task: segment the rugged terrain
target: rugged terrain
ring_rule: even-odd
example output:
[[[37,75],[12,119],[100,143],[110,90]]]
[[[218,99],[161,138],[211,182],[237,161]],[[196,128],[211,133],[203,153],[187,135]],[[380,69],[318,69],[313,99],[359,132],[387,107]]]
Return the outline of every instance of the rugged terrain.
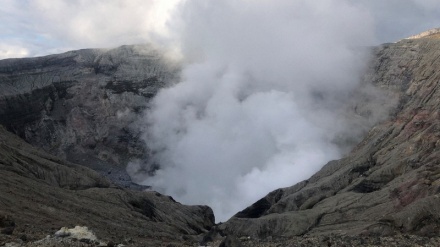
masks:
[[[130,179],[125,172],[126,164],[133,159],[147,159],[148,153],[144,144],[139,139],[140,127],[131,128],[138,116],[145,108],[149,99],[162,87],[174,81],[178,75],[179,67],[159,51],[148,45],[133,45],[108,50],[100,49],[88,49],[35,58],[0,60],[0,123],[33,145],[37,146],[56,156],[78,164],[88,166],[124,186],[130,186]]]
[[[0,244],[19,240],[31,247],[34,241],[54,233],[62,227],[87,226],[105,243],[122,243],[134,246],[171,246],[209,244],[215,246],[434,246],[440,245],[440,141],[440,90],[440,38],[438,30],[390,44],[385,44],[373,50],[370,67],[364,77],[364,82],[382,92],[389,101],[376,101],[364,95],[352,105],[351,111],[368,118],[371,108],[391,109],[390,116],[369,130],[364,139],[343,159],[330,162],[312,177],[291,187],[278,189],[237,214],[225,223],[214,225],[213,213],[207,206],[184,206],[165,196],[151,191],[145,192],[123,189],[131,184],[124,168],[129,160],[148,158],[148,151],[139,139],[139,128],[131,128],[149,100],[162,87],[174,82],[178,76],[179,67],[170,62],[157,51],[147,46],[126,46],[111,50],[83,50],[38,58],[0,60],[0,123],[6,127],[0,129]],[[50,245],[60,245],[59,239],[49,240]],[[78,241],[78,246],[90,244]],[[24,141],[7,130],[20,136]]]
[[[179,67],[149,45],[135,45],[108,50],[88,49],[35,58],[0,60],[0,121],[5,127],[0,127],[0,245],[14,242],[30,246],[72,246],[95,245],[94,242],[74,242],[66,239],[52,238],[36,242],[64,227],[87,226],[104,245],[160,246],[169,244],[190,245],[198,240],[198,235],[208,231],[214,223],[214,216],[211,209],[205,206],[184,206],[167,196],[151,191],[143,192],[124,189],[128,187],[137,190],[143,187],[132,184],[125,170],[127,163],[132,159],[144,159],[149,155],[144,144],[139,139],[139,127],[132,128],[138,116],[145,108],[149,99],[162,87],[173,82],[178,75]]]
[[[134,246],[156,246],[177,243],[190,245],[198,240],[197,236],[209,230],[214,223],[214,216],[212,210],[206,206],[186,206],[174,201],[171,197],[165,196],[153,191],[143,192],[124,189],[116,186],[89,168],[74,164],[55,157],[33,147],[0,126],[0,246],[6,243],[16,242],[22,244],[42,239],[48,235],[52,235],[62,227],[88,226],[103,243],[126,244]]]
[[[405,39],[393,44],[385,44],[375,49],[369,72],[365,75],[365,81],[370,82],[388,94],[389,98],[397,99],[398,103],[392,115],[386,120],[372,128],[362,142],[345,158],[330,162],[309,179],[290,187],[276,190],[244,210],[219,227],[220,231],[227,234],[233,234],[239,237],[248,236],[254,239],[284,239],[299,236],[341,235],[356,236],[392,236],[398,234],[413,234],[421,236],[436,237],[440,236],[440,138],[440,84],[440,40],[437,32],[420,37]]]

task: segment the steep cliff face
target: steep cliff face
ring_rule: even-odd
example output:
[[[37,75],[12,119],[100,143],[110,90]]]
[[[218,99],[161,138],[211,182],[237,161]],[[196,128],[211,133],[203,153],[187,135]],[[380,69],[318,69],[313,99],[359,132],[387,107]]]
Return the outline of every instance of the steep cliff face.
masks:
[[[220,226],[221,231],[239,236],[250,236],[257,238],[325,235],[330,234],[367,235],[388,235],[398,233],[405,233],[429,236],[438,236],[440,227],[440,138],[440,84],[440,40],[436,32],[419,38],[407,39],[391,44],[386,44],[375,49],[369,73],[365,76],[365,80],[372,83],[378,88],[387,93],[388,97],[397,100],[398,104],[389,118],[371,129],[366,137],[343,159],[330,162],[311,178],[288,188],[278,189],[237,214],[227,222]]]
[[[28,142],[64,159],[90,167],[124,184],[129,183],[129,177],[124,173],[127,162],[134,158],[145,158],[147,154],[145,146],[139,139],[139,128],[131,126],[145,108],[149,99],[162,87],[175,80],[179,69],[176,64],[166,59],[161,52],[145,44],[135,46],[124,46],[110,50],[93,49],[73,51],[61,54],[35,58],[0,60],[0,124],[23,138]]]
[[[112,50],[83,50],[38,58],[0,60],[0,122],[9,130],[21,136],[28,144],[0,127],[0,223],[12,215],[15,221],[14,238],[23,233],[38,238],[51,233],[63,226],[86,225],[93,229],[101,238],[121,241],[128,236],[141,244],[181,241],[194,242],[197,235],[209,231],[214,221],[212,211],[206,206],[183,206],[170,198],[154,192],[125,191],[90,169],[73,164],[78,163],[94,169],[125,185],[130,181],[124,172],[126,163],[133,158],[146,158],[148,152],[139,138],[139,128],[131,128],[139,114],[160,88],[177,79],[179,68],[149,46],[125,46]],[[375,101],[362,90],[348,111],[349,116],[369,117],[372,108],[392,109],[389,118],[372,128],[363,140],[343,159],[330,162],[309,179],[290,187],[276,190],[244,210],[206,235],[206,240],[219,233],[254,239],[285,239],[297,236],[332,236],[330,234],[364,236],[389,235],[404,233],[439,237],[440,221],[440,89],[440,39],[437,31],[379,47],[374,50],[369,72],[365,76],[365,81],[384,93],[390,101]],[[33,147],[29,143],[52,153],[55,157]],[[0,234],[0,241],[5,241],[10,237]],[[255,246],[251,240],[247,246]]]
[[[28,241],[32,242],[53,234],[62,227],[86,226],[94,232],[102,242],[124,243],[133,246],[160,246],[164,244],[178,243],[191,246],[196,240],[198,235],[209,230],[214,223],[214,216],[212,210],[206,206],[186,206],[176,202],[171,198],[152,191],[146,192],[127,190],[117,187],[94,171],[85,167],[65,161],[37,149],[0,127],[0,246],[22,239],[20,243],[12,246],[20,246]],[[89,245],[77,243],[73,246],[95,246],[94,242]],[[54,242],[51,246],[70,246]],[[49,246],[41,243],[32,246]]]

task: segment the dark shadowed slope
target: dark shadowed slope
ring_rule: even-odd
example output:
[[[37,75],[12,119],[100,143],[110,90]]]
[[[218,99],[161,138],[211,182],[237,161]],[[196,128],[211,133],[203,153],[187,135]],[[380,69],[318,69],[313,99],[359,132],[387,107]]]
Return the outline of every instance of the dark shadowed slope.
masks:
[[[103,242],[121,243],[128,240],[134,246],[154,246],[174,242],[192,244],[196,236],[210,229],[214,222],[214,216],[211,209],[206,206],[186,206],[176,202],[171,198],[155,192],[142,192],[126,190],[115,186],[91,169],[64,161],[35,148],[23,141],[0,126],[0,245],[25,236],[26,241],[34,241],[53,233],[64,226],[71,228],[77,225],[89,227]]]
[[[386,235],[398,233],[405,233],[429,236],[439,236],[440,232],[440,106],[440,40],[437,35],[430,35],[417,39],[407,39],[391,44],[387,44],[375,49],[370,71],[366,77],[366,81],[372,81],[375,86],[387,92],[389,97],[397,99],[399,103],[392,117],[371,129],[365,138],[346,158],[330,162],[311,178],[288,188],[276,190],[246,209],[240,212],[220,227],[224,232],[238,236],[249,236],[262,239],[269,237],[277,238],[307,235],[311,236],[324,234],[373,235]]]
[[[98,171],[122,185],[130,185],[130,180],[125,172],[125,168],[130,159],[144,159],[149,156],[144,144],[139,138],[141,128],[133,125],[147,105],[148,100],[162,87],[176,79],[179,69],[177,64],[164,57],[163,53],[147,45],[136,45],[134,46],[124,46],[110,50],[88,49],[35,58],[11,59],[0,60],[0,123],[30,143],[41,148],[50,153],[72,162],[87,166]]]

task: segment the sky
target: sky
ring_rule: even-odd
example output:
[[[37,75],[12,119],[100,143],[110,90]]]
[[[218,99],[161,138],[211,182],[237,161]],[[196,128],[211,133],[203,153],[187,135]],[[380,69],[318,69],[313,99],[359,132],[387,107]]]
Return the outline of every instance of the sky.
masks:
[[[112,47],[128,44],[135,44],[155,41],[163,44],[163,37],[169,35],[167,24],[176,14],[172,11],[185,0],[53,0],[0,0],[0,54],[0,58],[38,56],[62,52],[74,49]],[[434,0],[352,0],[353,4],[359,5],[374,18],[375,39],[374,44],[392,42],[428,29],[440,26],[440,1]]]
[[[372,125],[386,117],[386,108],[370,109],[368,116],[347,117],[347,113],[355,92],[364,97],[375,97],[371,101],[381,99],[381,94],[368,86],[360,85],[360,77],[369,59],[365,47],[398,40],[440,26],[440,1],[434,0],[251,0],[76,0],[0,0],[0,58],[37,56],[84,48],[108,48],[128,44],[151,43],[166,50],[173,50],[182,63],[181,82],[163,89],[152,99],[148,109],[138,121],[144,132],[142,137],[153,155],[147,161],[132,161],[127,169],[137,182],[152,186],[154,190],[173,196],[177,201],[187,204],[204,204],[212,207],[218,221],[223,221],[275,189],[292,185],[311,176],[330,160],[342,157],[351,139],[361,137]],[[159,163],[160,168],[153,177],[139,172]]]

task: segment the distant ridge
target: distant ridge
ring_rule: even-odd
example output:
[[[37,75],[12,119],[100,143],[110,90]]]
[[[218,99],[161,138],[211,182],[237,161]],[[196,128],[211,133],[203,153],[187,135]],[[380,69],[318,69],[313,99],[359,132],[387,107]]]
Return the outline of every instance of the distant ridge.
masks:
[[[424,38],[430,36],[436,36],[440,34],[440,28],[433,28],[435,29],[431,29],[415,35],[411,36],[407,38],[404,39],[415,39]]]

